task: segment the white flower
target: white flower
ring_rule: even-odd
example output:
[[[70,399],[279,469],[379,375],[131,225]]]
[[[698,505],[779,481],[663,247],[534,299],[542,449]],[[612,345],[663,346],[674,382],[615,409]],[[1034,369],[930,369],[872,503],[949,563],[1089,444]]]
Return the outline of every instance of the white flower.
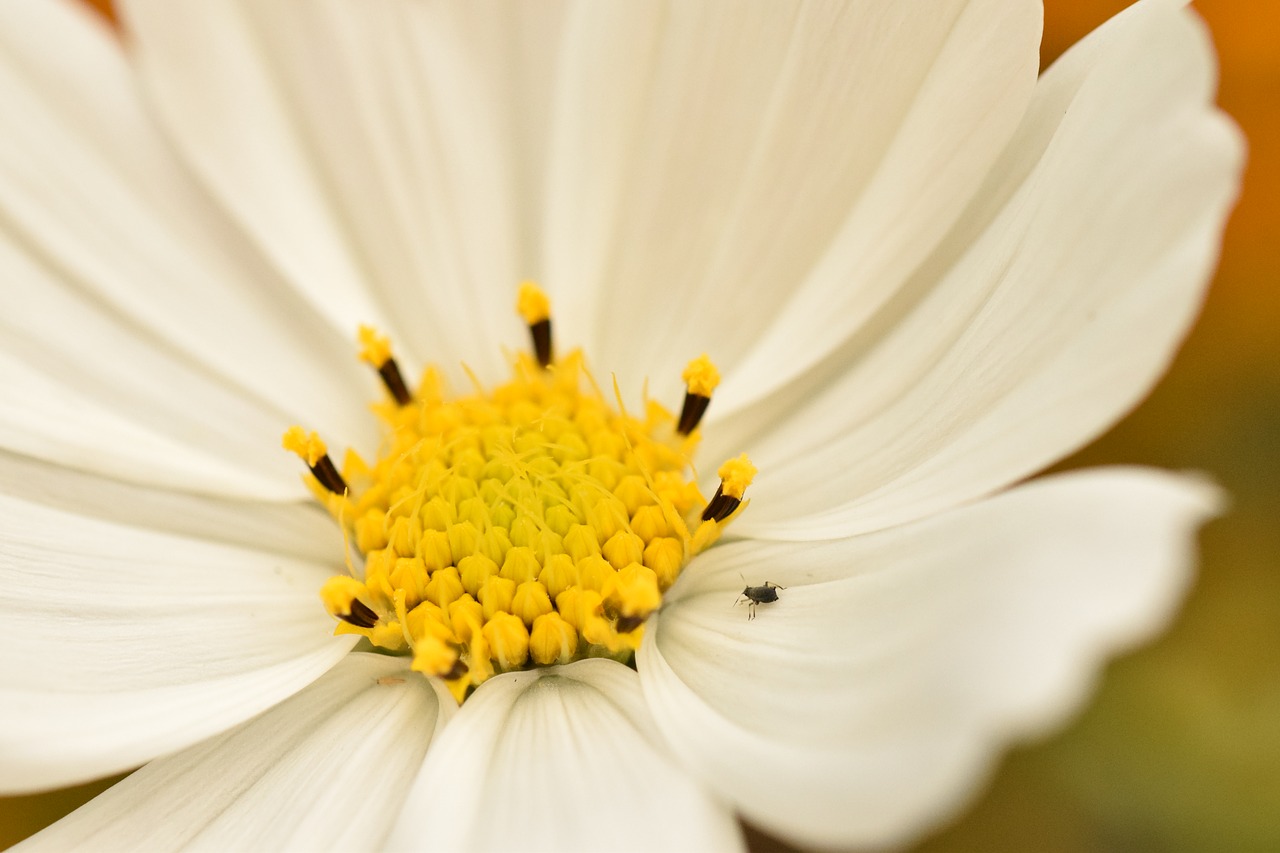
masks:
[[[1092,471],[1012,485],[1098,435],[1140,399],[1164,368],[1197,310],[1241,171],[1242,141],[1212,104],[1214,60],[1203,26],[1176,1],[1148,0],[1121,14],[1036,80],[1040,3],[1023,0],[851,0],[845,3],[430,3],[423,0],[126,0],[126,50],[70,3],[29,0],[0,7],[0,707],[0,791],[35,791],[147,766],[30,842],[32,848],[731,848],[741,844],[735,813],[796,845],[831,847],[901,843],[959,809],[1002,745],[1055,724],[1080,703],[1102,658],[1159,630],[1188,580],[1195,529],[1218,505],[1215,490],[1189,479],[1143,469]],[[460,360],[490,383],[525,336],[509,309],[517,280],[537,276],[553,294],[558,342],[577,345],[634,400],[644,377],[655,400],[679,401],[681,364],[706,349],[724,369],[698,458],[714,462],[748,448],[761,472],[733,537],[696,558],[650,621],[633,668],[602,659],[492,677],[458,708],[440,682],[409,671],[407,657],[352,653],[315,597],[344,554],[334,524],[310,506],[277,436],[293,421],[318,429],[334,446],[375,449],[374,382],[349,355],[355,325],[370,321],[391,334],[407,364],[435,362],[461,382]],[[786,587],[752,619],[735,602],[744,580]]]

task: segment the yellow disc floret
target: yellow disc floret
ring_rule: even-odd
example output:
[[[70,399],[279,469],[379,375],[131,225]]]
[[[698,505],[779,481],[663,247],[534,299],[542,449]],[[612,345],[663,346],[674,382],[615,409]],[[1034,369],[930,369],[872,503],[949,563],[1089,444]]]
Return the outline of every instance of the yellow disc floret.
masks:
[[[408,406],[375,408],[385,424],[384,447],[373,466],[350,453],[342,469],[351,490],[328,504],[365,558],[352,575],[333,578],[321,592],[327,610],[342,622],[339,632],[360,634],[384,649],[412,653],[414,669],[445,679],[458,699],[495,673],[598,656],[630,661],[643,636],[643,625],[691,557],[714,537],[704,535],[696,544],[689,529],[706,503],[695,483],[689,455],[697,441],[675,434],[673,414],[652,403],[641,420],[610,404],[587,374],[576,352],[545,369],[529,355],[516,357],[511,380],[491,390],[450,399],[437,373],[429,372]],[[522,290],[522,310],[536,317],[540,291]],[[367,360],[385,341],[362,334]],[[313,448],[302,434],[286,441],[303,452]],[[743,467],[735,460],[731,482],[743,482]]]
[[[630,663],[644,636],[644,624],[693,557],[718,539],[723,529],[746,505],[743,496],[757,470],[744,455],[720,466],[721,485],[708,502],[697,485],[691,457],[699,442],[698,423],[720,376],[706,355],[691,361],[684,373],[688,393],[679,419],[653,400],[636,417],[626,411],[616,384],[608,398],[587,371],[580,353],[553,358],[549,298],[528,281],[520,287],[517,309],[530,327],[533,353],[513,357],[511,379],[487,391],[475,377],[471,394],[451,396],[438,369],[427,368],[415,392],[403,380],[388,339],[369,327],[359,328],[360,357],[378,370],[393,400],[371,407],[385,427],[382,448],[373,465],[349,450],[339,471],[318,435],[293,426],[282,442],[311,468],[309,483],[355,547],[346,573],[329,579],[320,590],[324,607],[339,622],[334,633],[359,635],[381,650],[412,656],[412,669],[444,680],[458,701],[495,674],[601,656]]]

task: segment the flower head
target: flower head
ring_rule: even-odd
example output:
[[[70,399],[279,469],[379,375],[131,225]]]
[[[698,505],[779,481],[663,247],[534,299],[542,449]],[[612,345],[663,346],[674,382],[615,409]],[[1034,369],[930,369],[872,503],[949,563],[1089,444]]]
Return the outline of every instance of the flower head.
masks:
[[[648,401],[642,418],[627,413],[615,384],[616,410],[586,367],[580,350],[554,359],[549,299],[535,284],[523,284],[516,307],[530,329],[533,354],[514,358],[509,381],[460,396],[449,394],[436,367],[428,367],[416,392],[410,392],[385,337],[361,327],[361,358],[377,368],[391,400],[375,408],[384,423],[384,441],[373,466],[350,450],[339,472],[320,437],[295,425],[284,433],[283,444],[308,466],[313,492],[328,508],[358,552],[357,564],[326,582],[320,595],[342,634],[359,635],[381,650],[412,654],[414,670],[444,679],[459,701],[495,674],[604,656],[629,665],[643,637],[643,627],[690,559],[716,542],[745,506],[744,494],[757,471],[745,453],[719,466],[720,485],[707,501],[691,476],[700,423],[719,375],[705,354],[691,361],[683,374],[688,388],[679,420],[658,402]]]
[[[1238,182],[1242,144],[1212,101],[1213,55],[1202,27],[1177,1],[1144,0],[1102,28],[1036,80],[1039,3],[978,0],[640,4],[254,0],[127,0],[124,45],[63,0],[0,7],[0,264],[6,333],[0,340],[0,644],[0,784],[6,792],[38,790],[146,766],[32,841],[32,846],[337,848],[725,848],[741,844],[737,815],[800,846],[897,844],[955,811],[1002,743],[1049,727],[1079,704],[1103,656],[1158,629],[1187,581],[1196,527],[1218,506],[1214,489],[1185,477],[1131,469],[1079,473],[1014,485],[1113,424],[1155,382],[1195,314]]]

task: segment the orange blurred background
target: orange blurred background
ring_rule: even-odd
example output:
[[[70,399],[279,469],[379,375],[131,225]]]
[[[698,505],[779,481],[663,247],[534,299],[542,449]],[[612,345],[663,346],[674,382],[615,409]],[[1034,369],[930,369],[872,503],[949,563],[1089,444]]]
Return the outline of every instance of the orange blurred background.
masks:
[[[1280,850],[1280,288],[1280,235],[1280,36],[1280,4],[1273,0],[1203,0],[1195,4],[1214,32],[1222,63],[1220,103],[1243,127],[1251,145],[1244,193],[1227,232],[1223,260],[1201,320],[1169,375],[1147,402],[1109,434],[1059,467],[1131,462],[1208,472],[1234,496],[1232,512],[1206,529],[1200,580],[1177,621],[1164,639],[1111,665],[1090,708],[1069,729],[1040,744],[1016,749],[1002,762],[989,787],[967,814],[919,846],[918,851],[1121,851]],[[104,782],[38,796],[0,800],[0,848],[7,847],[99,792]],[[1124,6],[1123,0],[1047,0],[1043,56],[1047,62]],[[753,846],[772,847],[769,840],[753,834]],[[109,0],[86,0],[106,11]]]

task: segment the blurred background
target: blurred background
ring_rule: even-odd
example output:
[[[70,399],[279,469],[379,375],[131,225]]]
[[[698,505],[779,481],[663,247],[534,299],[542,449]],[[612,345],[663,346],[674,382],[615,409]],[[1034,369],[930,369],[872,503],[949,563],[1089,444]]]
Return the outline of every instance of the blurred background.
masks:
[[[1227,231],[1223,259],[1203,315],[1167,378],[1139,409],[1100,440],[1058,467],[1062,469],[1118,462],[1207,471],[1233,495],[1232,512],[1204,530],[1200,580],[1172,628],[1161,640],[1110,665],[1091,705],[1068,729],[1043,742],[1015,749],[1001,762],[989,785],[965,815],[916,847],[918,853],[953,851],[1280,851],[1280,286],[1280,47],[1280,4],[1275,0],[1203,0],[1194,4],[1214,32],[1221,60],[1220,104],[1242,125],[1251,145],[1244,193]],[[8,847],[97,794],[114,779],[49,794],[0,800],[0,849]],[[1122,0],[1047,0],[1043,56],[1046,64],[1129,2]],[[776,848],[772,840],[753,834],[753,847]],[[109,0],[85,0],[110,15]]]

